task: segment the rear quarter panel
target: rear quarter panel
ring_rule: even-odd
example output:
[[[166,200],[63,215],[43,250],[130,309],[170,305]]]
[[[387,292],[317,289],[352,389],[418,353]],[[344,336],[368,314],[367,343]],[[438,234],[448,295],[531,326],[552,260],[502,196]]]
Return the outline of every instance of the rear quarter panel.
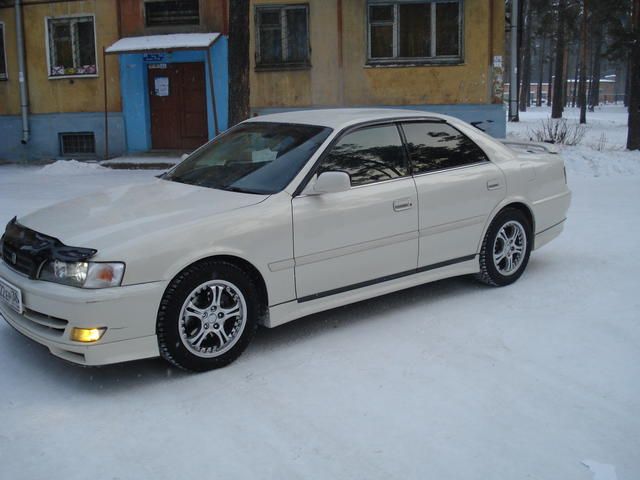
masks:
[[[533,229],[536,235],[557,225],[565,220],[571,199],[571,193],[566,182],[564,168],[564,161],[560,154],[544,153],[523,153],[509,148],[497,140],[463,123],[458,123],[454,119],[452,123],[466,134],[480,146],[494,163],[502,170],[505,176],[507,190],[504,199],[496,206],[485,227],[485,233],[496,214],[507,205],[515,203],[520,203],[526,206],[531,211],[534,221]],[[480,239],[479,248],[483,239]]]

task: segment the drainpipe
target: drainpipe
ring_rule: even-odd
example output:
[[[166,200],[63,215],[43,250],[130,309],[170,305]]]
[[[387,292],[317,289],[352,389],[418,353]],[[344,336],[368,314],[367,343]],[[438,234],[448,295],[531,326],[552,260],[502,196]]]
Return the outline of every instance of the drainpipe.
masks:
[[[18,75],[20,90],[20,99],[22,122],[22,138],[21,143],[26,144],[29,140],[30,134],[28,116],[28,110],[29,106],[26,79],[25,52],[24,45],[24,36],[22,16],[22,4],[21,0],[15,0],[15,16],[16,26],[17,48],[18,63],[19,71]]]
[[[512,8],[510,26],[510,82],[509,105],[509,121],[518,121],[518,109],[519,105],[518,98],[518,28],[518,15],[519,13],[518,0],[512,0]]]

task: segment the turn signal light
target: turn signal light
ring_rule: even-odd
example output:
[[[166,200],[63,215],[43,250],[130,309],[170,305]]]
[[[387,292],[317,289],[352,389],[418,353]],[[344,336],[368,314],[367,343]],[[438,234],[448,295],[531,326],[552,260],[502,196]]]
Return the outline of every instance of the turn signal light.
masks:
[[[71,334],[71,340],[79,342],[87,343],[96,342],[102,337],[106,330],[106,328],[77,328],[73,327]]]

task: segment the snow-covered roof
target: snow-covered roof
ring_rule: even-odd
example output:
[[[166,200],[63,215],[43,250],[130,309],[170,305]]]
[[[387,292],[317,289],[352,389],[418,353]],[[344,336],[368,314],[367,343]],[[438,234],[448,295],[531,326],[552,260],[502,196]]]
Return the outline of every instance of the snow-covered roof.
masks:
[[[306,124],[330,127],[336,129],[364,122],[419,117],[419,118],[450,119],[448,116],[426,111],[396,108],[337,108],[333,109],[318,109],[300,110],[260,115],[251,118],[250,121],[265,122],[274,122]]]
[[[177,34],[155,35],[123,38],[117,41],[106,49],[106,53],[129,53],[133,52],[158,51],[185,49],[205,49],[211,46],[221,34],[217,33],[185,33],[183,34]]]

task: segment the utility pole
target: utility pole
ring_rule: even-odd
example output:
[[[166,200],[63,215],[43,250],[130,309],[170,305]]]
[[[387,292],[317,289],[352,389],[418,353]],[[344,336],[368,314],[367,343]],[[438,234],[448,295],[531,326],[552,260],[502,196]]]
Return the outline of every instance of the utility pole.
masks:
[[[509,100],[509,121],[518,121],[518,64],[518,15],[519,11],[518,6],[518,0],[511,0],[510,31],[510,77]]]
[[[565,51],[565,21],[567,0],[559,0],[558,5],[557,29],[555,66],[554,70],[555,74],[553,85],[552,118],[557,119],[562,118],[564,107],[565,82],[566,74],[565,70],[566,66],[567,53]]]
[[[634,0],[633,4],[632,23],[632,30],[635,40],[632,47],[631,60],[628,74],[629,76],[630,89],[628,123],[628,129],[627,148],[630,150],[640,150],[640,0]]]
[[[586,121],[587,101],[586,91],[587,73],[587,45],[588,13],[588,0],[583,0],[582,5],[583,12],[582,13],[581,38],[580,53],[580,71],[578,99],[580,106],[580,123],[585,125]]]

